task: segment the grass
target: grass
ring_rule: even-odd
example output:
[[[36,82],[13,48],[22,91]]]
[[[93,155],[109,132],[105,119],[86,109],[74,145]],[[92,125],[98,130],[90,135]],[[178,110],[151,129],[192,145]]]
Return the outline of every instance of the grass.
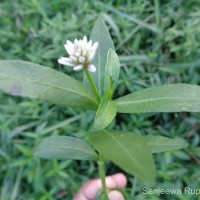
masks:
[[[81,73],[75,73],[68,69],[62,67],[57,64],[57,59],[66,52],[62,46],[66,39],[72,40],[89,34],[94,22],[98,16],[102,15],[108,26],[121,61],[122,66],[119,83],[115,97],[139,90],[154,85],[183,82],[185,83],[200,84],[200,62],[199,58],[200,48],[200,4],[199,0],[185,1],[172,0],[168,1],[151,0],[147,1],[139,0],[133,1],[129,0],[123,1],[71,1],[59,0],[55,1],[23,0],[0,0],[0,26],[0,59],[21,59],[34,62],[54,68],[69,74],[81,80]],[[93,162],[79,161],[46,161],[33,157],[32,150],[44,137],[52,135],[70,135],[87,139],[87,132],[92,122],[93,112],[80,112],[79,110],[59,108],[49,104],[31,100],[12,97],[1,93],[0,100],[0,199],[5,200],[51,200],[72,199],[82,184],[94,177],[98,177],[97,167]],[[155,155],[157,170],[157,184],[154,188],[182,188],[187,187],[198,188],[200,184],[199,172],[200,158],[200,144],[199,129],[200,115],[196,113],[175,113],[173,114],[157,114],[127,115],[119,114],[113,124],[117,129],[133,131],[140,134],[162,135],[172,137],[182,137],[189,143],[189,147],[183,150],[173,151]],[[125,193],[129,195],[129,199],[160,199],[155,195],[144,195],[142,191],[144,185],[141,181],[127,175],[129,182]],[[183,200],[188,199],[195,200],[197,196],[181,194],[183,195],[168,195],[161,197],[165,199]],[[121,170],[107,162],[107,174],[112,174]]]

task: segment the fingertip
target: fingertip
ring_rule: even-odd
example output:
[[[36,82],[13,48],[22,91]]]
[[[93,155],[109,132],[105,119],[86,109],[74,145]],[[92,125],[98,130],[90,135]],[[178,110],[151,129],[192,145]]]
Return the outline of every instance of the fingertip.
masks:
[[[109,189],[117,189],[124,188],[126,186],[127,182],[127,180],[124,174],[120,173],[110,176],[106,177],[106,184]]]
[[[101,188],[101,181],[98,179],[94,179],[90,181],[83,185],[73,200],[81,200],[79,199],[83,200],[94,199],[96,195]]]
[[[125,175],[121,173],[118,173],[114,175],[111,177],[115,180],[116,184],[116,188],[122,188],[126,187],[127,183],[127,179]]]
[[[108,193],[109,200],[124,200],[124,198],[122,194],[120,192],[116,191],[112,191]]]

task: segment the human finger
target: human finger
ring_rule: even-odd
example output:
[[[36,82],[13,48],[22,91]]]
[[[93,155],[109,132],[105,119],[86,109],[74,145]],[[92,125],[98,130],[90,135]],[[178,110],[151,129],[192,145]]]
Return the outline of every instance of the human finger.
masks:
[[[74,200],[93,200],[97,194],[98,192],[101,188],[102,187],[100,179],[95,179],[90,181],[81,187],[81,188],[77,194],[74,198]],[[126,178],[122,173],[119,173],[114,175],[106,177],[106,185],[108,189],[118,189],[123,188],[125,187],[127,183],[127,179]]]

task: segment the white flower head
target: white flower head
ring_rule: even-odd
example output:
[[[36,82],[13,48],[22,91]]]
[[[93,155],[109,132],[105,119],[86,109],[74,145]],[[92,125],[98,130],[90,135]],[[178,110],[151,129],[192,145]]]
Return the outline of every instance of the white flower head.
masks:
[[[96,51],[98,47],[98,42],[95,42],[93,45],[91,40],[89,41],[88,41],[86,36],[84,36],[84,38],[79,40],[75,39],[73,44],[71,41],[67,40],[65,45],[64,46],[66,50],[69,55],[69,57],[62,57],[59,59],[58,60],[59,63],[64,65],[73,67],[74,72],[75,71],[86,70],[91,72],[95,72],[96,71],[96,67],[91,62],[93,59],[95,55]]]

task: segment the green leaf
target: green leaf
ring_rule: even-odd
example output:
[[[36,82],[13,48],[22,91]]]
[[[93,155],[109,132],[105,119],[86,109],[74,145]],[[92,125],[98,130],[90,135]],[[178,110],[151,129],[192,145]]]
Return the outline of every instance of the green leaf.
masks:
[[[98,42],[99,45],[94,59],[92,63],[96,66],[97,70],[95,73],[91,73],[101,97],[103,96],[104,92],[104,82],[105,72],[106,62],[108,50],[110,48],[114,50],[114,46],[108,30],[102,18],[100,16],[95,23],[91,33],[90,38],[94,44],[94,42]],[[84,81],[85,81],[88,86],[89,84],[85,76],[84,77]]]
[[[152,155],[150,152],[145,140],[143,137],[129,132],[111,131],[103,130],[98,132],[92,133],[90,135],[90,140],[95,149],[106,158],[110,160],[120,167],[124,170],[133,175],[140,178],[144,181],[150,184],[150,185],[154,183],[155,179],[155,167]]]
[[[57,71],[50,68],[24,61],[0,61],[0,90],[15,96],[19,96],[42,100],[47,101],[51,103],[63,106],[79,107],[85,109],[96,109],[97,105],[97,101],[89,89],[80,82],[74,79],[69,76]]]
[[[200,86],[195,85],[183,84],[173,84],[169,85],[166,85],[149,88],[144,90],[133,93],[117,99],[114,102],[116,103],[117,107],[119,113],[136,113],[159,112],[200,112]]]
[[[110,49],[109,49],[107,57],[107,60],[105,72],[104,89],[104,96],[108,98],[106,99],[111,99],[116,87],[119,76],[120,68],[119,58],[118,57],[114,50]]]
[[[79,160],[95,160],[97,159],[97,155],[93,148],[88,144],[84,141],[80,139],[66,136],[51,136],[53,137],[48,137],[45,139],[35,148],[34,153],[35,156],[46,159],[53,159],[64,160],[68,159]]]
[[[145,141],[146,139],[147,145],[148,145],[151,152],[152,153],[164,152],[165,151],[174,150],[183,148],[187,146],[187,144],[183,139],[179,138],[177,138],[173,139],[161,136],[144,136]]]
[[[97,111],[95,118],[94,125],[94,129],[96,130],[100,130],[105,128],[111,123],[115,116],[117,112],[117,108],[114,102],[107,100],[104,98],[102,99]]]

